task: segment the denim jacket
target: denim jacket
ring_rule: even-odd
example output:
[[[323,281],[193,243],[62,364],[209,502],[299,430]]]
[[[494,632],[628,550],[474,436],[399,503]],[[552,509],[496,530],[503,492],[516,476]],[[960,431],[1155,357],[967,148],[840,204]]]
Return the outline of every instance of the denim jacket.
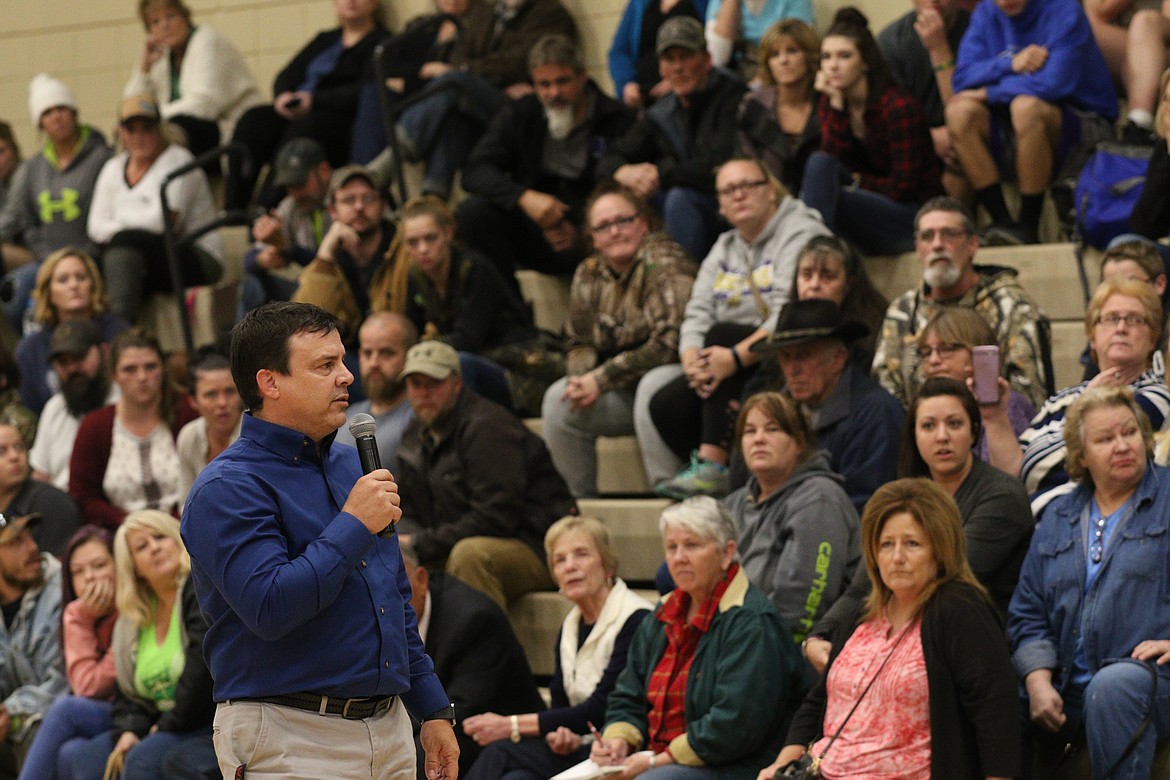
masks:
[[[68,691],[60,645],[61,607],[61,564],[49,553],[41,553],[45,582],[25,592],[12,626],[5,627],[0,620],[0,695],[9,714],[19,717],[18,737],[29,726],[41,718],[56,698]]]
[[[1108,660],[1129,656],[1136,645],[1145,639],[1170,637],[1170,469],[1147,463],[1146,473],[1104,551],[1103,567],[1093,586],[1085,593],[1087,550],[1086,527],[1088,523],[1092,488],[1082,484],[1073,492],[1053,500],[1041,516],[1009,608],[1008,631],[1013,651],[1013,663],[1021,680],[1037,668],[1054,670],[1053,684],[1061,693],[1066,689],[1071,672],[1078,634],[1082,637],[1088,670],[1095,674]]]

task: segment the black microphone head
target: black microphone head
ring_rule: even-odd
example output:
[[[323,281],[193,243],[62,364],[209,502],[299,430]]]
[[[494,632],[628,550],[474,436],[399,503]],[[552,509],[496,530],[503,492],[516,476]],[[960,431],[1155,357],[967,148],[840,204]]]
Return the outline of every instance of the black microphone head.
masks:
[[[355,440],[365,436],[373,437],[376,432],[376,424],[374,418],[370,415],[366,413],[355,414],[349,425],[349,431]]]

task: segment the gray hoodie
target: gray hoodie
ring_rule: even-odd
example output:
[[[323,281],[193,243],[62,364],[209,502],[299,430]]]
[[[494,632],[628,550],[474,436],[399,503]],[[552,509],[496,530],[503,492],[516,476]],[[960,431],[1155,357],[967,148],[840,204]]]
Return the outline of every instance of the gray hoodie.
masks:
[[[848,586],[860,558],[860,528],[857,513],[842,486],[842,478],[830,470],[827,453],[820,451],[796,467],[784,485],[760,504],[754,500],[760,489],[755,476],[750,477],[747,484],[729,495],[724,501],[738,528],[738,552],[741,564],[750,581],[764,592],[774,604],[798,643],[802,641],[818,618]]]
[[[792,284],[802,247],[814,236],[833,234],[824,224],[819,213],[791,195],[782,199],[776,212],[756,240],[748,244],[735,229],[721,234],[701,265],[680,329],[679,355],[688,348],[703,348],[705,335],[715,323],[733,323],[773,329],[780,309],[792,296]],[[748,279],[749,270],[768,310],[766,316],[762,316]]]
[[[113,153],[101,132],[89,126],[82,126],[81,148],[65,170],[60,170],[52,160],[55,156],[49,142],[42,151],[24,161],[13,176],[0,218],[0,241],[22,244],[33,252],[38,262],[54,251],[66,246],[79,246],[96,255],[96,248],[87,236],[87,219],[98,173]]]

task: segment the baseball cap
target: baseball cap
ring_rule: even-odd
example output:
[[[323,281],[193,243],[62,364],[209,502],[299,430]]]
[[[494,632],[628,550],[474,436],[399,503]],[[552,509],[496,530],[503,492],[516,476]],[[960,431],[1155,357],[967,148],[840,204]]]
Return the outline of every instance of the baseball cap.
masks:
[[[360,165],[347,165],[336,170],[331,178],[326,201],[332,205],[335,192],[356,178],[364,179],[371,187],[380,192],[378,178],[367,167]]]
[[[697,52],[705,52],[707,48],[703,27],[696,19],[686,16],[680,16],[669,19],[660,27],[656,41],[656,54],[661,57],[669,48],[678,47]]]
[[[20,516],[11,516],[0,514],[0,545],[15,541],[26,529],[30,530],[40,524],[43,518],[42,513],[35,512]]]
[[[95,323],[87,319],[79,319],[60,322],[53,331],[50,341],[49,357],[52,359],[64,354],[79,356],[85,355],[91,347],[102,344],[104,340],[102,335]]]
[[[146,93],[143,93],[125,98],[121,101],[118,114],[119,122],[123,123],[136,118],[142,118],[157,122],[160,118],[159,107],[153,96]]]
[[[443,342],[431,340],[418,343],[408,351],[403,370],[399,378],[404,379],[411,374],[420,373],[437,380],[443,380],[452,375],[461,376],[461,369],[458,354],[454,348]]]
[[[292,139],[279,150],[274,165],[275,173],[274,182],[275,186],[299,185],[307,181],[312,171],[327,159],[326,151],[316,140],[301,137]]]

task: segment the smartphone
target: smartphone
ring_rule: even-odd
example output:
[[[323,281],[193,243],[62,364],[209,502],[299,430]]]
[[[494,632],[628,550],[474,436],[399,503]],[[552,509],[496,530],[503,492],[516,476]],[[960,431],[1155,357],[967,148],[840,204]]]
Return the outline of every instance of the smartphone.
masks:
[[[975,346],[972,351],[974,396],[978,403],[988,405],[997,403],[999,393],[997,380],[1000,374],[1000,366],[999,347],[994,345],[988,346]]]

